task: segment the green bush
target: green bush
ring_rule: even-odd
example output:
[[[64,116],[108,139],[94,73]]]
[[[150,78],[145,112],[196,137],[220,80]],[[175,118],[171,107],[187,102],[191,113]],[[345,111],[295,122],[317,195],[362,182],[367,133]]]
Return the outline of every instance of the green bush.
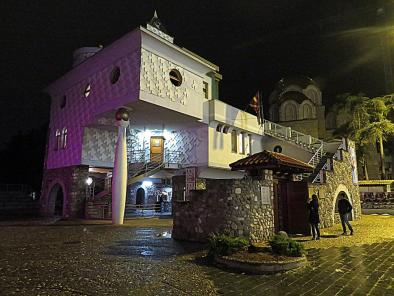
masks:
[[[249,244],[248,240],[244,238],[238,237],[232,237],[224,235],[212,235],[209,239],[209,250],[208,255],[211,256],[219,255],[220,256],[225,256],[230,255],[240,250],[246,250]]]
[[[273,253],[281,255],[296,257],[301,257],[304,253],[304,246],[300,243],[296,241],[293,240],[286,235],[280,234],[276,234],[269,242]]]

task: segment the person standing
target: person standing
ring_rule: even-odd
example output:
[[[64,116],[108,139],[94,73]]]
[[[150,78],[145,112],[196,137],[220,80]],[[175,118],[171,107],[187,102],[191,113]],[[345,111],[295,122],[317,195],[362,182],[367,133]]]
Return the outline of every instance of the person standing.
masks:
[[[352,206],[348,200],[346,199],[344,194],[342,194],[340,195],[340,199],[338,202],[338,210],[340,217],[342,225],[343,231],[342,235],[346,235],[347,233],[346,225],[347,225],[350,231],[350,235],[353,235],[353,229],[350,223],[349,222],[349,214],[350,214],[352,210]]]
[[[312,239],[316,240],[320,240],[320,232],[318,224],[320,223],[319,214],[319,210],[318,199],[316,194],[312,194],[312,200],[308,203],[309,215],[309,222],[311,226],[312,234]]]

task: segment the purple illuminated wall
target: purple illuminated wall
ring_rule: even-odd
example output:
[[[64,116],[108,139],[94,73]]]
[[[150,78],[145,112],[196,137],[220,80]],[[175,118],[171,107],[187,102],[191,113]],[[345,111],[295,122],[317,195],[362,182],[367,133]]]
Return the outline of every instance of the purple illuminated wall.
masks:
[[[52,99],[50,116],[48,148],[46,168],[50,169],[81,164],[83,133],[84,126],[89,125],[102,114],[110,111],[114,111],[119,107],[133,101],[138,100],[139,88],[139,78],[141,59],[141,32],[137,29],[121,38],[81,64],[46,88]],[[56,151],[56,139],[55,135],[57,128],[61,131],[65,126],[67,130],[67,147]],[[116,83],[112,84],[110,79],[111,73],[116,66],[120,68],[120,77]],[[88,97],[84,98],[84,91],[87,84],[91,84],[91,91]],[[64,96],[66,96],[66,107],[60,108]]]

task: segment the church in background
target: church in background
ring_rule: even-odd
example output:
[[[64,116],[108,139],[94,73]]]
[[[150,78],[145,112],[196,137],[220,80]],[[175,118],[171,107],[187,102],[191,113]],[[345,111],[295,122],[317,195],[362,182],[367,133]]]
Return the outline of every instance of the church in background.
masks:
[[[342,111],[338,103],[328,107],[324,106],[322,100],[322,93],[318,84],[312,79],[304,76],[294,77],[282,78],[276,85],[269,97],[268,104],[268,112],[269,120],[305,133],[326,141],[334,140],[333,131],[348,121],[349,115]],[[368,177],[372,180],[377,180],[381,178],[379,155],[379,146],[370,144],[366,158]],[[393,156],[388,147],[394,143],[392,139],[387,142],[385,153],[385,161],[386,175],[387,179],[393,179],[393,169],[394,161]],[[365,178],[361,165],[359,164],[358,176],[361,181]]]

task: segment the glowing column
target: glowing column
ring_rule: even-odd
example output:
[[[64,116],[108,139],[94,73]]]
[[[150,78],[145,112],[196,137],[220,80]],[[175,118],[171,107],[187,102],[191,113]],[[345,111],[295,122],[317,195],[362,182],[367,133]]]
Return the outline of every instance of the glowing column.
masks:
[[[112,182],[112,224],[123,224],[125,207],[126,199],[127,177],[127,163],[126,140],[126,129],[129,124],[129,115],[127,110],[123,108],[119,108],[116,113],[116,121],[118,128],[118,135],[115,152],[115,156],[113,173]]]

